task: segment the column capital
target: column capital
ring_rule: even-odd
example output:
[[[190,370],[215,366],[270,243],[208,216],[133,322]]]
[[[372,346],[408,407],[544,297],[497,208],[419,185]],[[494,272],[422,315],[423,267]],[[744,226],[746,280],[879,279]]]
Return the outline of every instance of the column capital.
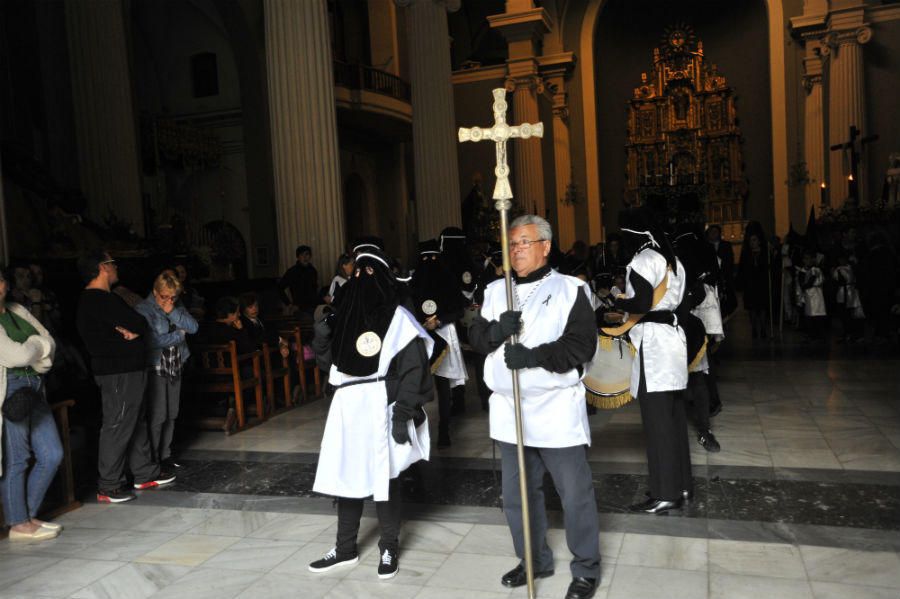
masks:
[[[442,6],[449,12],[456,12],[461,6],[461,0],[393,0],[398,7],[405,8],[417,2],[431,2],[437,5]]]
[[[807,94],[811,93],[815,86],[821,86],[823,80],[822,73],[816,74],[810,74],[802,76],[802,84]]]
[[[545,83],[542,77],[534,73],[529,74],[515,75],[508,76],[504,82],[504,86],[507,92],[513,92],[525,89],[538,94],[543,94],[545,90]]]
[[[842,46],[846,46],[858,44],[863,45],[871,41],[873,34],[872,28],[867,25],[852,29],[837,31],[832,31],[826,34],[823,38],[821,48],[821,55],[828,56],[837,51]]]

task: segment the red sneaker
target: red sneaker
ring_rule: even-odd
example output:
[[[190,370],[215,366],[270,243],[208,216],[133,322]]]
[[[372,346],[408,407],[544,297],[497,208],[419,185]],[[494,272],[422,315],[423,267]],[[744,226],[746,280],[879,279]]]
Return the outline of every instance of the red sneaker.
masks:
[[[134,488],[138,490],[144,490],[161,486],[172,482],[176,479],[176,475],[166,472],[161,471],[155,479],[141,483],[135,483]]]

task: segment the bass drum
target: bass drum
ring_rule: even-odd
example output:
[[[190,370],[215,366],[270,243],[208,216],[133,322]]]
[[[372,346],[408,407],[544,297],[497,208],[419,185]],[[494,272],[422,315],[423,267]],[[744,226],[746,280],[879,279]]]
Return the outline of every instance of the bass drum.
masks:
[[[586,399],[589,404],[601,409],[613,409],[623,406],[632,399],[630,392],[630,382],[634,357],[634,348],[624,337],[610,337],[601,335],[594,356],[589,364],[583,381],[586,391]]]

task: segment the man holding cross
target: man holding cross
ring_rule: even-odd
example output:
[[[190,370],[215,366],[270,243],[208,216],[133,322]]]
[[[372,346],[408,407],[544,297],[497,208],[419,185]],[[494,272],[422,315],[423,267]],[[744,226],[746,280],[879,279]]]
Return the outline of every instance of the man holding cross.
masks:
[[[548,264],[552,233],[549,223],[539,216],[525,215],[511,222],[509,233],[509,248],[514,277],[515,310],[508,310],[503,279],[487,286],[481,312],[468,330],[472,348],[487,355],[484,370],[485,383],[493,392],[490,399],[490,437],[498,442],[501,450],[503,506],[520,564],[500,578],[503,585],[511,587],[525,586],[524,537],[517,455],[512,370],[518,370],[524,434],[525,464],[535,579],[554,574],[553,554],[546,541],[548,524],[542,488],[544,473],[548,471],[561,498],[568,546],[573,555],[571,570],[573,578],[565,599],[586,599],[593,596],[600,581],[599,525],[591,471],[587,459],[590,431],[581,379],[585,364],[593,357],[597,342],[595,318],[584,281],[554,272]],[[518,333],[518,343],[505,344],[508,338]]]

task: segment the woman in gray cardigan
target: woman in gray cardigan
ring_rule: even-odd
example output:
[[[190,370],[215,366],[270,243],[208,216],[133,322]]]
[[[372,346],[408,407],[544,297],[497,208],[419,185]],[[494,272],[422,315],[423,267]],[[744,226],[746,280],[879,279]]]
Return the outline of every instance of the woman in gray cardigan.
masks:
[[[0,413],[2,436],[2,470],[0,476],[0,492],[5,518],[10,528],[10,541],[32,541],[50,539],[59,535],[61,529],[59,525],[38,520],[37,514],[62,458],[62,447],[52,413],[45,396],[43,376],[52,366],[55,344],[49,333],[29,311],[19,304],[5,302],[8,289],[7,281],[0,274],[0,406],[18,390],[28,387],[38,392],[38,400],[33,402],[30,414],[22,419],[14,422]],[[29,461],[33,456],[34,463],[29,472]]]

